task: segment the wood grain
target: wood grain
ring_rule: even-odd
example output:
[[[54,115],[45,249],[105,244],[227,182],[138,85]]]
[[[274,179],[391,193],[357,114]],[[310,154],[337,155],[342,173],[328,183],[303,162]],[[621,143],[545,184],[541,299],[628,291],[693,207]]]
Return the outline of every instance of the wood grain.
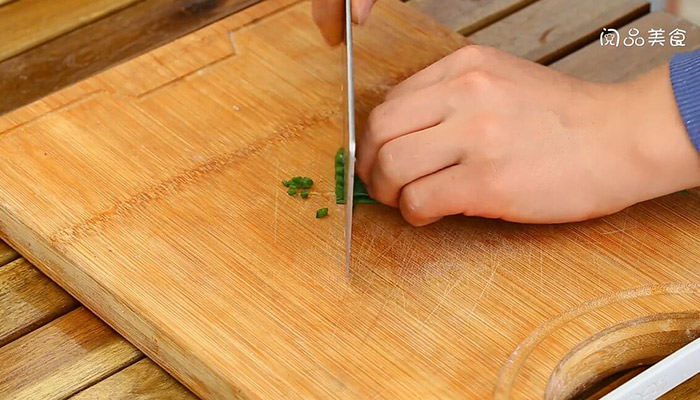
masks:
[[[493,46],[534,61],[547,64],[560,58],[597,39],[603,28],[616,28],[638,18],[649,11],[649,2],[642,0],[580,1],[575,0],[541,0],[469,36],[470,40],[483,45]]]
[[[45,95],[91,75],[108,67],[161,45],[257,2],[256,0],[144,0],[99,20],[32,48],[16,56],[0,62],[0,94],[0,114],[33,101]],[[52,4],[62,4],[71,2],[46,0]],[[0,9],[5,9],[28,0],[23,0]]]
[[[187,158],[191,161],[185,164],[173,157],[171,167],[152,169],[134,165],[130,160],[119,164],[127,168],[137,167],[138,173],[156,174],[152,178],[168,183],[161,187],[148,189],[151,184],[139,178],[122,181],[117,186],[120,193],[100,190],[84,198],[93,203],[95,215],[103,213],[102,208],[116,200],[128,208],[136,206],[142,197],[137,193],[145,191],[167,200],[168,185],[175,184],[188,192],[200,184],[198,176],[206,175],[233,178],[229,173],[219,174],[213,170],[227,171],[226,165],[235,165],[247,158],[264,159],[269,151],[278,152],[277,143],[288,141],[298,146],[309,135],[317,136],[321,146],[306,154],[309,158],[321,160],[321,154],[331,155],[336,150],[339,139],[332,132],[340,133],[338,129],[341,118],[338,84],[341,80],[341,68],[327,68],[328,65],[341,65],[339,49],[328,49],[322,41],[309,15],[309,4],[305,2],[257,22],[240,27],[234,32],[235,56],[228,57],[218,51],[220,42],[230,47],[232,41],[226,33],[231,20],[225,20],[205,32],[194,33],[199,38],[206,34],[214,34],[216,51],[208,64],[182,78],[163,73],[146,57],[140,57],[97,78],[105,78],[99,85],[107,89],[50,113],[56,116],[83,108],[111,104],[115,101],[142,105],[151,113],[151,108],[163,106],[162,96],[170,96],[173,89],[191,91],[193,79],[196,86],[210,93],[203,97],[196,95],[199,100],[211,99],[212,103],[204,107],[220,116],[209,115],[202,119],[192,120],[196,125],[180,125],[184,130],[163,135],[164,131],[175,127],[128,128],[122,131],[132,137],[123,143],[131,148],[130,140],[138,140],[144,147],[132,154],[142,154],[146,162],[152,145],[165,142],[180,143],[184,140],[196,146],[205,145]],[[294,371],[287,368],[290,358],[281,354],[287,351],[277,339],[282,327],[275,324],[266,310],[271,300],[278,304],[269,310],[281,306],[298,315],[294,301],[279,302],[277,297],[263,300],[267,295],[256,290],[250,291],[251,299],[259,304],[243,302],[237,312],[232,312],[232,305],[239,301],[215,288],[232,284],[238,273],[215,276],[222,265],[233,261],[237,265],[243,261],[229,255],[208,265],[194,259],[188,262],[180,257],[188,258],[196,254],[187,255],[166,242],[153,246],[153,250],[160,252],[169,248],[176,259],[143,252],[130,246],[130,250],[123,252],[121,241],[88,257],[96,261],[104,256],[117,261],[108,261],[110,267],[101,270],[114,282],[121,281],[129,286],[128,293],[159,298],[164,290],[168,292],[176,287],[165,284],[153,290],[147,280],[142,282],[133,273],[159,279],[158,274],[147,273],[144,263],[156,260],[178,280],[183,279],[196,292],[176,290],[192,301],[187,304],[178,304],[174,310],[183,320],[198,319],[199,308],[206,304],[216,314],[222,317],[216,324],[224,323],[216,327],[197,323],[192,330],[204,336],[200,339],[187,338],[179,333],[175,335],[156,333],[160,328],[151,317],[152,312],[160,313],[161,306],[171,308],[164,303],[151,310],[140,310],[136,314],[130,309],[132,300],[124,301],[103,290],[106,281],[100,283],[77,269],[67,275],[61,272],[67,264],[53,256],[47,245],[55,240],[39,241],[26,238],[12,241],[28,251],[27,243],[31,244],[32,261],[40,261],[46,272],[92,309],[104,316],[111,325],[119,328],[126,337],[148,351],[150,356],[200,394],[212,396],[229,397],[252,395],[278,397],[298,387],[289,387],[289,382],[298,381],[304,394],[319,396],[335,391],[332,375],[318,376],[316,357],[302,356],[306,347],[302,342],[292,348],[294,354],[302,357]],[[361,108],[366,113],[370,106],[378,101],[385,87],[398,81],[463,44],[465,40],[421,16],[409,7],[388,1],[379,5],[369,27],[358,31],[358,65],[364,65],[362,74],[358,75],[358,84],[365,96]],[[69,191],[85,193],[79,186],[91,181],[90,186],[102,184],[92,180],[91,168],[84,169],[77,180],[66,176],[76,171],[75,157],[62,153],[68,148],[51,141],[42,139],[41,157],[60,157],[62,167],[50,170],[68,179],[56,178],[74,188]],[[67,200],[72,196],[60,189],[51,196],[63,199],[59,204],[51,200],[54,218],[44,212],[41,217],[48,225],[62,230],[61,216],[89,215],[70,211],[77,204]],[[313,216],[312,206],[329,203],[331,190],[329,185],[328,195],[315,194],[305,204],[308,212],[295,214],[301,219],[294,221],[287,218],[279,220],[279,244],[289,233],[287,224],[294,223],[300,230],[302,221],[309,221],[304,216]],[[278,186],[277,171],[266,166],[265,170],[274,174],[275,186],[254,184],[241,187],[240,195],[253,196],[257,208],[264,205],[259,200],[269,201],[274,199]],[[240,334],[247,335],[245,326],[255,326],[271,330],[269,335],[254,334],[264,341],[251,347],[228,335],[241,329]],[[24,133],[36,123],[46,122],[53,118],[47,115],[33,120],[3,133],[0,139],[27,138]],[[261,237],[258,233],[245,238],[241,248],[242,254],[254,255],[248,249],[269,246],[258,241],[276,240],[268,232]],[[210,212],[219,219],[223,210],[233,211],[235,215],[258,214],[254,209],[246,212],[232,208],[232,199],[222,199]],[[142,85],[122,91],[124,76],[141,77],[145,71],[149,71],[147,79],[137,79],[144,82],[155,80],[157,85]],[[329,220],[318,221],[326,224],[318,233],[332,241],[339,221]],[[336,281],[338,269],[314,267],[310,270],[320,274],[319,279]],[[325,258],[335,259],[336,247],[334,243],[326,249],[325,243],[316,253],[322,265]],[[12,228],[14,218],[2,218],[1,230],[16,238],[19,231]],[[327,164],[318,161],[308,172],[320,177],[327,174]],[[238,318],[249,315],[251,324],[240,325],[236,322],[226,321],[225,315]],[[76,145],[89,138],[72,129],[72,142]],[[199,295],[200,284],[211,285],[210,298]],[[352,392],[369,390],[356,381],[347,389]],[[272,360],[270,374],[259,375],[260,368]],[[200,79],[204,78],[216,80],[215,86],[199,84]],[[130,135],[135,132],[156,134],[150,139]],[[109,180],[122,176],[123,172],[115,172],[110,165]],[[262,97],[257,87],[274,87],[275,91],[266,91]],[[200,218],[200,214],[187,211],[181,217]],[[3,199],[1,209],[18,209]],[[258,275],[257,261],[249,265],[253,274]],[[284,77],[277,74],[280,61],[285,67]],[[187,272],[174,265],[189,265],[195,269]],[[254,193],[261,189],[273,197],[261,197]],[[234,230],[238,224],[228,225],[233,221],[224,217],[225,225]],[[216,236],[224,235],[236,238],[241,234],[219,232]],[[110,127],[98,136],[89,135],[94,139],[104,138]],[[264,258],[274,254],[287,258],[286,252],[273,252]],[[263,375],[274,379],[269,382],[258,381]],[[265,113],[271,105],[277,109],[274,114]],[[123,262],[129,262],[129,271],[122,271]],[[35,165],[31,162],[20,168],[34,169]],[[383,40],[368,40],[379,33]],[[327,346],[312,346],[315,353]],[[190,344],[203,347],[197,350],[189,349]],[[276,262],[269,260],[262,265],[273,266]],[[185,153],[175,147],[173,155]],[[334,297],[348,291],[348,287],[336,293]],[[34,230],[18,228],[29,235]],[[89,287],[72,284],[84,281]],[[250,118],[261,113],[262,120]],[[212,245],[228,244],[215,240]],[[138,233],[145,227],[134,226]],[[134,256],[142,261],[131,263]],[[334,214],[343,208],[333,207]],[[284,279],[286,272],[274,280]],[[182,114],[182,109],[173,110],[177,114]],[[172,326],[179,331],[179,322]],[[184,173],[180,178],[170,175]],[[228,96],[236,94],[233,102]],[[314,109],[299,108],[312,105]],[[101,152],[100,145],[93,150]],[[346,287],[341,281],[338,288]],[[178,238],[179,245],[186,242]],[[411,54],[409,59],[400,56]],[[188,54],[177,53],[183,58]],[[58,245],[65,249],[72,246]],[[311,87],[315,90],[299,90]],[[12,168],[2,170],[19,171]],[[337,304],[338,298],[330,304]],[[394,390],[401,390],[398,384]],[[266,221],[259,226],[267,226]]]
[[[646,33],[650,29],[664,29],[667,33],[677,28],[687,31],[686,49],[668,46],[660,47],[601,47],[597,41],[553,64],[552,67],[591,81],[610,82],[632,79],[642,72],[668,61],[674,53],[681,51],[688,51],[700,46],[700,28],[689,22],[667,13],[657,12],[648,15],[621,28],[620,32],[626,35],[632,27]],[[603,65],[600,60],[606,60]],[[639,65],[640,62],[643,66],[641,69]]]
[[[538,0],[408,0],[407,3],[417,8],[437,21],[453,30],[465,35],[469,35],[482,28],[505,17],[510,14]]]
[[[0,60],[6,59],[81,26],[85,25],[113,12],[137,2],[139,0],[65,0],[61,1],[45,0],[22,0],[0,7],[0,38]]]
[[[143,355],[88,311],[83,308],[79,308],[28,334],[0,348],[0,391],[3,399],[58,399],[67,397],[140,359]]]
[[[0,267],[19,257],[18,253],[4,242],[0,241]]]
[[[323,45],[304,2],[242,26],[226,19],[190,36],[192,41],[211,40],[211,56],[202,50],[193,60],[176,45],[162,49],[186,60],[178,70],[159,68],[158,58],[147,54],[88,80],[95,91],[44,114],[30,106],[20,112],[38,116],[20,123],[3,119],[9,128],[0,133],[0,181],[12,183],[0,187],[0,231],[45,271],[196,393],[208,398],[541,398],[554,371],[577,346],[602,332],[637,319],[698,310],[700,299],[700,192],[681,193],[641,204],[613,216],[583,223],[553,226],[529,226],[472,218],[450,218],[420,230],[407,225],[396,211],[380,206],[358,206],[356,215],[352,274],[347,280],[343,264],[342,206],[333,205],[333,156],[341,140],[341,80],[340,53]],[[360,123],[391,85],[461,45],[465,41],[395,1],[381,1],[368,26],[357,30],[356,75]],[[286,196],[280,180],[299,174],[312,176],[317,182],[308,201]],[[330,218],[315,220],[314,210],[329,206]],[[649,67],[649,58],[634,61],[639,72]],[[614,70],[621,59],[599,60]]]
[[[149,359],[143,359],[96,384],[78,393],[69,399],[74,400],[126,400],[137,399],[141,400],[154,399],[183,400],[195,400],[195,396]]]
[[[19,337],[76,308],[79,303],[24,259],[18,259],[0,269],[0,347]]]

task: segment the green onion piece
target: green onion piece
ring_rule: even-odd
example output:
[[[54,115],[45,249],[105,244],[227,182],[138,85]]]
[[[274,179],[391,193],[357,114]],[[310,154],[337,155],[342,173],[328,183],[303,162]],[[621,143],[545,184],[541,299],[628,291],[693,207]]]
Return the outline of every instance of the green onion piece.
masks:
[[[290,181],[286,180],[282,180],[282,184],[286,187],[289,187],[290,185]]]
[[[335,161],[335,186],[336,204],[345,204],[345,179],[344,148],[340,148],[336,153],[334,161]],[[354,181],[353,196],[353,204],[378,204],[380,203],[370,197],[368,193],[365,185],[360,178],[356,176]]]
[[[369,197],[365,197],[359,196],[361,197],[354,197],[353,204],[380,204],[379,202]]]
[[[316,218],[322,218],[327,216],[328,214],[328,208],[321,208],[316,211]]]
[[[344,166],[344,148],[341,147],[336,153],[335,158],[335,163],[337,167],[339,165]]]
[[[294,177],[290,180],[291,184],[299,188],[308,189],[312,187],[313,183],[314,183],[312,179],[307,177],[295,176],[297,177]]]
[[[359,177],[356,177],[354,183],[354,194],[356,195],[360,195],[369,197],[367,190],[365,185]]]
[[[290,196],[295,196],[297,193],[297,189],[294,187],[290,187],[287,192]]]
[[[301,191],[300,196],[305,199],[308,198],[309,194],[309,191],[305,189]]]

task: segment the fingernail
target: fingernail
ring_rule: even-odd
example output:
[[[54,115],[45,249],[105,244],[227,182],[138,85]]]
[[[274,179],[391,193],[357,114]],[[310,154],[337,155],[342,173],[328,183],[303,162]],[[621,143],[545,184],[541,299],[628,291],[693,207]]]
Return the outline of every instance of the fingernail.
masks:
[[[358,19],[358,23],[361,25],[365,23],[369,17],[370,15],[373,4],[373,0],[364,0],[364,2],[361,7],[359,11]]]

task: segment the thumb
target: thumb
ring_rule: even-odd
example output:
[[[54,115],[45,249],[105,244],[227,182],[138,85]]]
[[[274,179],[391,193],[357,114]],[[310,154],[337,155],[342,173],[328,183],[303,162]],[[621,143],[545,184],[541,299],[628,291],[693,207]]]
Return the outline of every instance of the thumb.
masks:
[[[353,21],[361,25],[365,23],[370,16],[371,10],[374,4],[378,0],[352,0],[352,13]]]
[[[344,26],[344,4],[343,0],[312,0],[312,12],[313,20],[319,28],[325,41],[330,45],[334,46],[338,44],[342,41]]]

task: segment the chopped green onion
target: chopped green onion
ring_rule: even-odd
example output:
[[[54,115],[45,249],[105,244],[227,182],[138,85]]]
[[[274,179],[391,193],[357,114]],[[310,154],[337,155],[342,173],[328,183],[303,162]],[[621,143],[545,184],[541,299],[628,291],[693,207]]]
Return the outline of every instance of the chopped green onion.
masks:
[[[336,204],[346,204],[345,197],[345,176],[344,172],[345,168],[344,161],[345,156],[343,147],[336,152],[335,159],[335,186]],[[360,178],[356,176],[354,181],[353,196],[353,204],[379,204],[376,200],[372,199],[369,195],[365,185]]]
[[[291,181],[283,180],[282,179],[282,183],[285,187],[289,187],[291,183],[289,182]]]
[[[316,211],[316,218],[322,218],[327,216],[328,214],[328,208],[321,208]]]
[[[290,184],[295,186],[299,188],[308,189],[312,186],[314,182],[311,178],[306,177],[296,176],[297,177],[293,177],[290,181]]]
[[[305,189],[301,191],[300,196],[305,199],[308,198],[309,194],[309,191],[306,189]]]
[[[290,187],[287,192],[290,196],[295,196],[297,193],[297,189],[294,187]]]

